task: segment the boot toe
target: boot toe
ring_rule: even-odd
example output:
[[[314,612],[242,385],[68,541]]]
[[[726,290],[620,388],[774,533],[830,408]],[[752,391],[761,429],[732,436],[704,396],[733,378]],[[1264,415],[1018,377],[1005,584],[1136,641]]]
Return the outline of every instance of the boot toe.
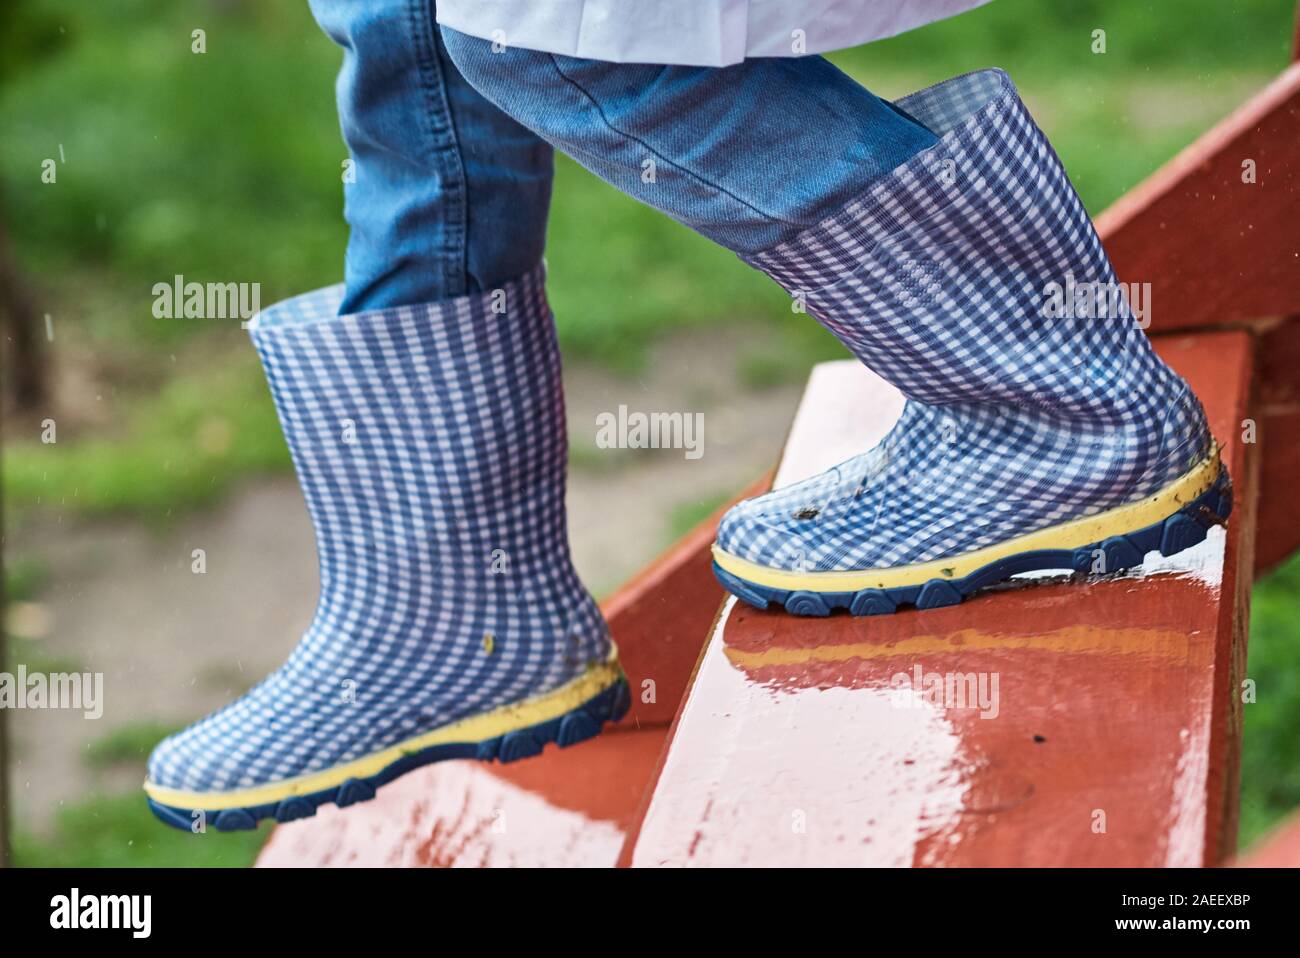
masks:
[[[228,710],[209,716],[166,738],[155,747],[148,761],[147,783],[152,786],[189,792],[217,792],[261,783],[252,781],[247,774],[247,758],[258,751],[258,734],[241,732],[238,726],[222,721],[220,716]]]
[[[195,759],[205,751],[200,744],[205,737],[201,728],[206,719],[164,739],[155,746],[149,758],[147,766],[147,784],[157,787],[180,790],[201,791],[210,789],[213,785],[201,768],[201,763]]]
[[[775,569],[790,571],[802,571],[809,567],[815,540],[810,534],[814,527],[812,519],[794,518],[816,512],[816,506],[805,506],[788,513],[780,501],[773,502],[773,494],[739,502],[725,513],[719,525],[716,538],[717,547],[734,557]]]

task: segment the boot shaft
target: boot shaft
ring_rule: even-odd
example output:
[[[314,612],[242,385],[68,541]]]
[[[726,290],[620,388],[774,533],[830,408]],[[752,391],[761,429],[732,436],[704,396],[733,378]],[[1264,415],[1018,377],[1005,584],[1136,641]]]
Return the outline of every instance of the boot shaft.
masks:
[[[942,139],[878,182],[859,199],[788,244],[763,253],[750,262],[776,279],[839,337],[851,351],[910,398],[927,403],[1005,403],[1112,427],[1159,421],[1163,397],[1179,389],[1179,381],[1154,354],[1136,321],[1088,216],[1052,148],[1020,100],[1009,77],[998,69],[961,76],[905,98],[898,104]]]
[[[252,338],[262,358],[290,450],[317,533],[323,576],[327,581],[336,566],[386,568],[396,561],[404,567],[426,565],[434,578],[448,555],[471,556],[487,570],[494,559],[540,573],[561,559],[566,565],[564,496],[567,451],[559,354],[540,267],[497,290],[436,303],[336,316],[341,287],[304,295],[261,313],[253,323]]]

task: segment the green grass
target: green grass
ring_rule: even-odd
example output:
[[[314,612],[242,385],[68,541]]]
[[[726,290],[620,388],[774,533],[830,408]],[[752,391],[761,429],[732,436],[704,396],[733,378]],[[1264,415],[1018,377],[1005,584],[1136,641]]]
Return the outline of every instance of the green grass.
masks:
[[[1300,708],[1300,592],[1300,554],[1295,555],[1253,587],[1247,677],[1256,683],[1256,702],[1244,705],[1244,737],[1240,831],[1240,844],[1245,849],[1289,813],[1300,809],[1300,736],[1297,731]]]
[[[1131,74],[1194,67],[1202,73],[1219,73],[1268,62],[1280,69],[1289,58],[1294,4],[1287,0],[1186,0],[1174,5],[1146,0],[1072,0],[1068,3],[1043,3],[1038,0],[997,0],[973,11],[894,38],[833,55],[837,58],[883,70],[934,66],[935,73],[951,73],[997,65],[1020,73],[1086,80],[1115,70]],[[1092,30],[1099,28],[1106,30],[1106,53],[1092,54]]]
[[[194,280],[262,281],[264,298],[333,280],[346,232],[339,216],[341,163],[344,155],[333,110],[332,79],[340,56],[313,23],[306,4],[206,4],[121,0],[111,5],[45,0],[31,6],[53,18],[64,32],[62,48],[13,81],[0,102],[5,135],[0,146],[5,205],[25,256],[47,283],[64,270],[100,265],[136,281],[132,303],[147,317],[153,283],[181,273]],[[55,185],[39,182],[40,161],[57,157],[64,151]],[[190,32],[198,26],[207,30],[207,53],[190,53]]]
[[[18,831],[15,842],[15,863],[20,866],[63,867],[246,867],[251,865],[270,828],[266,827],[252,832],[220,833],[210,828],[202,834],[188,834],[162,825],[149,811],[141,791],[134,789],[123,793],[91,793],[59,809],[49,834]],[[87,745],[82,758],[90,769],[100,771],[113,767],[138,766],[141,780],[149,751],[164,737],[176,730],[167,723],[140,722],[120,726]]]
[[[667,524],[669,543],[684,535],[715,512],[736,495],[736,490],[729,490],[710,495],[694,497],[679,504],[670,511]]]
[[[139,765],[142,775],[151,750],[161,741],[179,730],[174,724],[154,721],[140,721],[117,726],[105,735],[87,744],[82,756],[83,760],[90,769],[101,769],[116,765]]]
[[[29,673],[55,674],[60,673],[72,673],[84,671],[83,663],[50,649],[44,640],[35,640],[10,634],[7,638],[7,668],[13,669],[20,665],[25,667]]]
[[[7,507],[19,516],[33,507],[86,516],[128,513],[158,521],[216,500],[237,480],[247,475],[287,469],[290,461],[260,370],[252,355],[167,381],[156,394],[122,403],[121,422],[111,430],[88,430],[84,436],[62,435],[51,445],[32,439],[11,441],[4,452],[4,490]]]
[[[742,346],[738,351],[736,362],[738,374],[742,385],[751,390],[760,390],[783,384],[802,383],[813,365],[829,360],[849,358],[849,353],[825,328],[803,316],[797,317],[792,315],[792,320],[780,337],[757,346]]]
[[[21,831],[14,838],[14,864],[22,867],[246,867],[252,864],[269,830],[266,826],[256,831],[223,833],[210,828],[202,834],[190,834],[162,825],[150,812],[139,790],[119,795],[91,795],[58,811],[52,835],[40,836]]]
[[[50,649],[47,641],[8,633],[6,637],[6,661],[3,667],[10,671],[19,665],[25,666],[29,672],[53,673],[82,671],[79,663]],[[48,579],[48,571],[42,563],[29,559],[12,559],[6,555],[4,591],[6,615],[11,614],[15,604],[35,601]],[[9,628],[10,622],[0,623],[0,628]]]
[[[33,600],[48,581],[48,569],[42,562],[32,559],[12,559],[6,556],[4,572],[4,595],[9,602]]]

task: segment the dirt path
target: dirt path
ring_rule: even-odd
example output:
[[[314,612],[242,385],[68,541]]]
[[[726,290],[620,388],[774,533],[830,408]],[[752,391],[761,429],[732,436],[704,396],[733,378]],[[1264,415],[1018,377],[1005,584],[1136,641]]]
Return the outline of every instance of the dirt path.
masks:
[[[49,518],[29,523],[10,545],[10,555],[37,560],[49,576],[39,600],[49,634],[24,646],[37,658],[104,674],[104,715],[96,721],[70,711],[11,711],[17,758],[12,772],[20,826],[44,832],[59,804],[138,787],[141,765],[127,762],[96,771],[85,759],[86,744],[140,723],[183,724],[229,701],[280,663],[310,618],[317,590],[314,545],[305,509],[293,479],[283,476],[246,485],[216,510],[195,515],[161,533],[131,521],[66,524]],[[736,331],[713,330],[675,337],[656,348],[644,376],[632,382],[589,367],[574,366],[566,373],[571,441],[576,451],[569,492],[571,538],[579,571],[596,594],[608,593],[672,540],[674,517],[701,511],[743,486],[774,462],[800,390],[795,384],[755,392],[742,389],[731,363],[716,359],[735,355]],[[624,404],[634,410],[704,413],[704,455],[689,461],[680,450],[596,450],[596,416]],[[191,572],[191,551],[205,549],[207,570],[202,576]]]

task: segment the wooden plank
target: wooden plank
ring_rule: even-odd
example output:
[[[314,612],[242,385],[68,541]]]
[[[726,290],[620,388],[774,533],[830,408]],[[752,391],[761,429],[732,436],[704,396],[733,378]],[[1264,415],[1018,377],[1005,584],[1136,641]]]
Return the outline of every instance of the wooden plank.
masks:
[[[1122,282],[1151,283],[1151,332],[1165,332],[1242,323],[1300,312],[1300,64],[1293,64],[1266,88],[1108,208],[1097,220],[1098,231]],[[1243,182],[1243,163],[1252,162],[1255,182]]]
[[[664,727],[608,734],[562,751],[549,746],[542,755],[505,766],[467,761],[444,762],[418,770],[380,789],[375,799],[342,810],[326,805],[315,817],[274,828],[257,861],[258,867],[449,867],[453,866],[606,867],[613,866],[665,738]]]
[[[1238,486],[1237,508],[1226,532],[1216,527],[1203,545],[1135,572],[1101,581],[1044,580],[944,609],[868,618],[805,619],[725,601],[656,773],[655,784],[619,860],[630,865],[1196,865],[1219,861],[1234,842],[1241,702],[1233,692],[1244,662],[1246,593],[1252,560],[1254,448],[1240,442],[1239,424],[1248,409],[1253,340],[1242,331],[1163,339],[1158,347],[1201,394]],[[780,484],[820,470],[878,438],[898,400],[889,387],[855,363],[820,366],[805,396],[777,480]],[[973,675],[998,684],[997,711],[934,707],[892,687],[897,676],[914,677],[919,667],[924,675]],[[857,409],[857,416],[824,415],[833,404]]]
[[[676,712],[724,591],[711,573],[711,547],[719,520],[731,502],[703,521],[601,604],[618,647],[632,693],[632,708],[622,726],[668,725]],[[732,501],[752,496],[770,487],[771,474],[757,479]]]

